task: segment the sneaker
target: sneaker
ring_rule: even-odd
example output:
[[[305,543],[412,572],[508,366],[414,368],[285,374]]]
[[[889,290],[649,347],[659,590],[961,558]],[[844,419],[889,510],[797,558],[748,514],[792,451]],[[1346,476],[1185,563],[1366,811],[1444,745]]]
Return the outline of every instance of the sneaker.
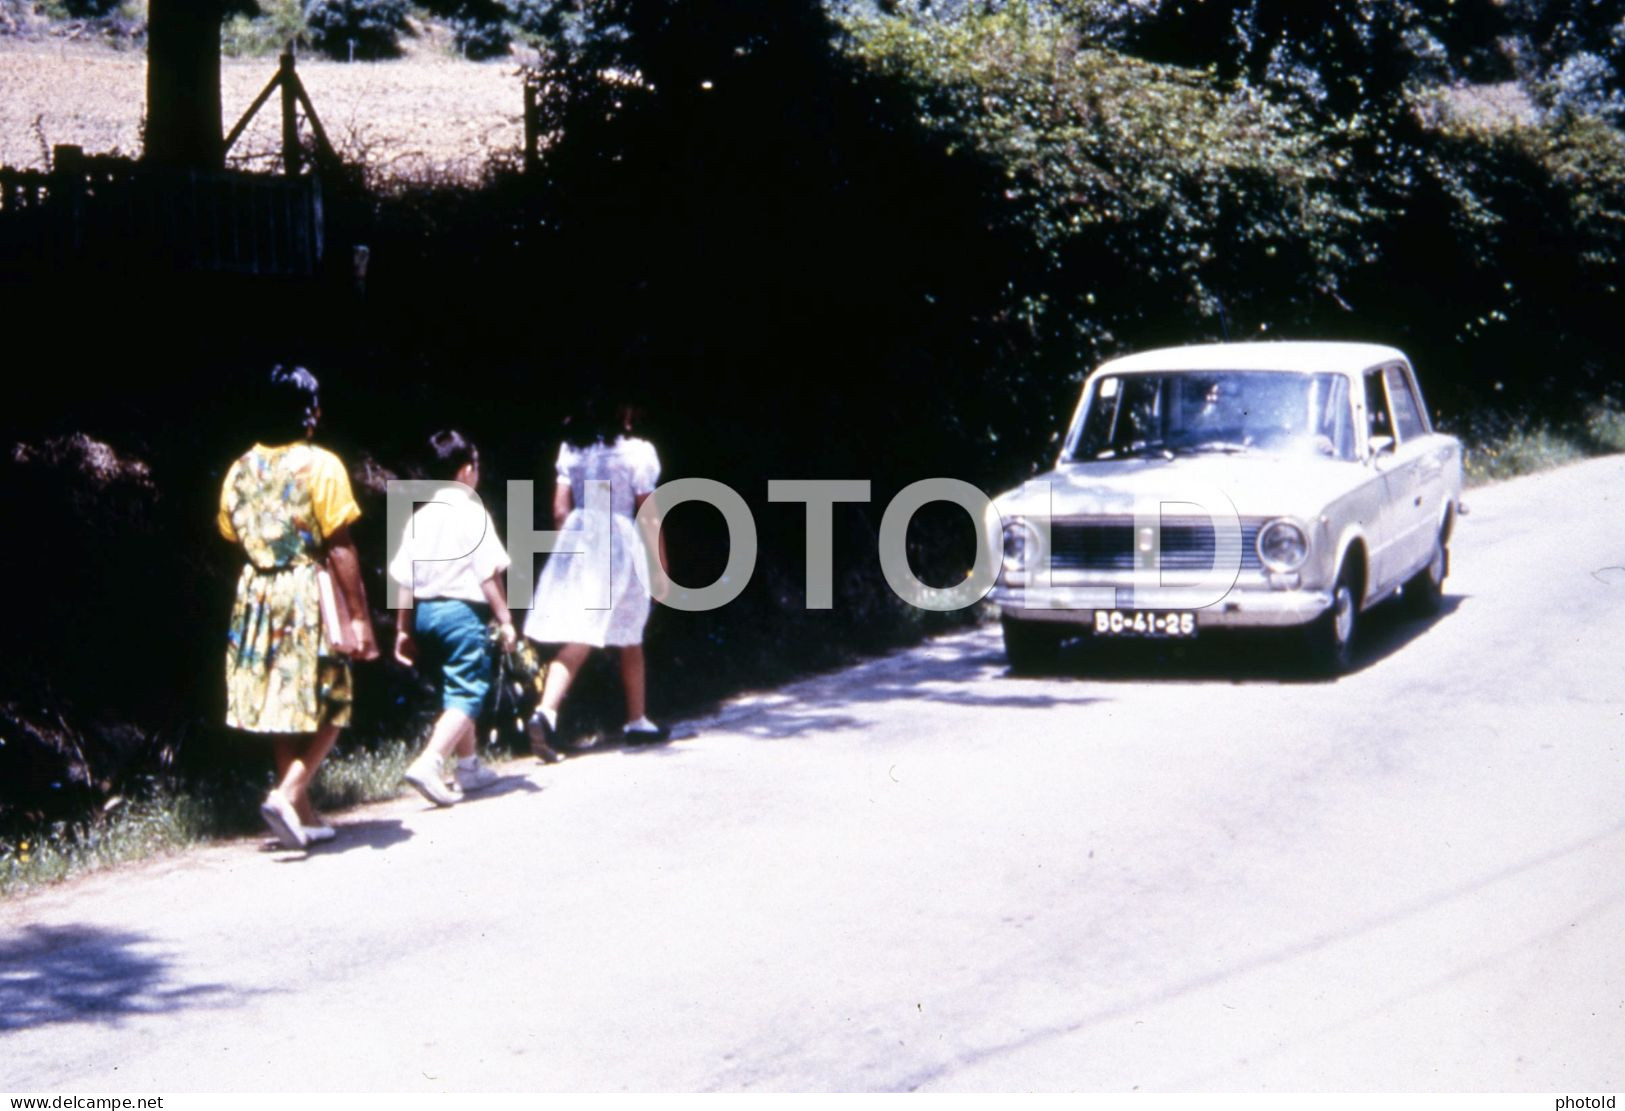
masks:
[[[336,835],[333,827],[324,824],[313,826],[302,826],[308,844],[314,844],[333,840]]]
[[[532,753],[539,759],[547,763],[561,762],[565,756],[551,745],[554,734],[554,729],[545,716],[538,710],[527,720],[526,729]]]
[[[307,844],[307,834],[292,806],[278,790],[272,789],[260,807],[261,817],[282,846],[287,849],[304,850]]]
[[[500,781],[500,776],[483,763],[477,763],[468,767],[458,764],[454,774],[455,782],[465,793],[485,789]]]
[[[652,727],[642,726],[629,726],[623,729],[623,742],[628,745],[643,745],[661,742],[670,739],[671,731],[669,727],[662,725],[652,725]]]
[[[405,781],[417,790],[429,801],[438,807],[448,807],[453,805],[460,799],[460,792],[454,792],[441,777],[437,761],[420,758],[409,767],[403,777]]]

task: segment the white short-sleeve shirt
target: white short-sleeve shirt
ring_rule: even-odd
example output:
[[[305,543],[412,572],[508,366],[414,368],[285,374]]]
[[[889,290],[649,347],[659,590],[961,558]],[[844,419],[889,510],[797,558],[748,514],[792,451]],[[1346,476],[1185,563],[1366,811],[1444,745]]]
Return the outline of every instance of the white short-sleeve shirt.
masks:
[[[486,600],[480,584],[510,566],[510,560],[488,512],[468,487],[453,481],[440,489],[433,500],[420,505],[410,518],[400,547],[388,568],[393,581],[412,585],[414,599],[455,599],[482,604]]]

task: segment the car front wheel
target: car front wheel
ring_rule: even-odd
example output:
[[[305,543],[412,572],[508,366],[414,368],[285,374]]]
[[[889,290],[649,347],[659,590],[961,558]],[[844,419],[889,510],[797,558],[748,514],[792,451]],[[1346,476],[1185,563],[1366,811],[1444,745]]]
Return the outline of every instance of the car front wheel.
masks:
[[[1353,647],[1356,631],[1359,603],[1353,577],[1346,568],[1340,572],[1332,593],[1332,605],[1310,625],[1308,634],[1311,661],[1316,672],[1328,676],[1340,675],[1350,670],[1353,662]]]
[[[1003,617],[1001,621],[1006,652],[1010,670],[1018,674],[1032,674],[1052,668],[1057,663],[1063,630],[1050,624]]]

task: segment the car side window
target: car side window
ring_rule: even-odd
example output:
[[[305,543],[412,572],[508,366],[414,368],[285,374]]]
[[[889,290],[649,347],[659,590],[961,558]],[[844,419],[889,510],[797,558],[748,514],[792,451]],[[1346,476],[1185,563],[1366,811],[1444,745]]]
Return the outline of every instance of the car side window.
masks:
[[[1427,434],[1427,425],[1416,396],[1410,376],[1402,366],[1392,365],[1384,369],[1384,374],[1391,403],[1395,427],[1401,442]]]
[[[1340,375],[1328,377],[1330,385],[1317,390],[1316,401],[1319,411],[1313,430],[1319,436],[1324,438],[1322,450],[1336,459],[1349,460],[1354,459],[1354,427],[1351,419],[1348,380]]]
[[[1367,372],[1364,378],[1368,421],[1368,439],[1394,436],[1394,425],[1390,417],[1386,392],[1384,388],[1380,369]]]

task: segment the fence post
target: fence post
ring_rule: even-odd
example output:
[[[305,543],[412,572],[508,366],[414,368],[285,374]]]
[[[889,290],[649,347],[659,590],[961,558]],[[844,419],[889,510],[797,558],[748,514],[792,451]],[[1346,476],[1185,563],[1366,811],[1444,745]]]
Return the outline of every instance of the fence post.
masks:
[[[527,174],[535,171],[539,163],[539,137],[540,125],[539,94],[534,80],[528,73],[523,82],[524,108],[523,115],[524,137],[524,151],[523,166]]]
[[[76,145],[57,145],[52,149],[49,203],[56,212],[61,234],[61,242],[70,255],[79,256],[83,243],[83,204],[86,166],[83,149]]]
[[[297,103],[297,80],[294,70],[294,55],[290,50],[280,54],[279,66],[280,70],[284,173],[292,178],[299,174],[301,158],[296,111]]]

